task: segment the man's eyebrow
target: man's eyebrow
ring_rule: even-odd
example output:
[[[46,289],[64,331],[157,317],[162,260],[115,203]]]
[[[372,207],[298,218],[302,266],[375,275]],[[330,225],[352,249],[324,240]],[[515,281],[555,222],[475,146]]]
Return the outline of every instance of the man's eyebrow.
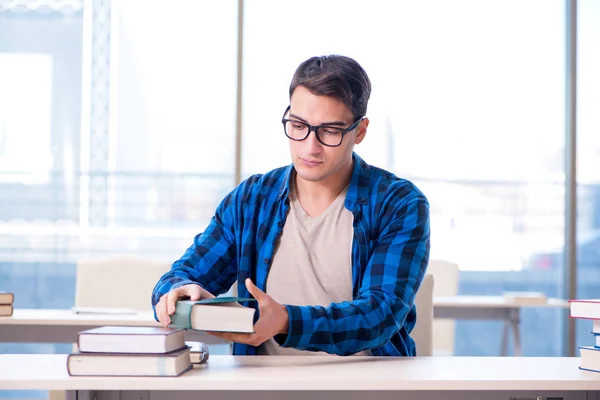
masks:
[[[331,122],[325,122],[320,125],[325,125],[329,126],[334,125],[342,126],[346,125],[346,123],[342,121],[335,121]],[[304,119],[294,114],[290,113],[289,116],[299,120],[306,123],[308,122]]]

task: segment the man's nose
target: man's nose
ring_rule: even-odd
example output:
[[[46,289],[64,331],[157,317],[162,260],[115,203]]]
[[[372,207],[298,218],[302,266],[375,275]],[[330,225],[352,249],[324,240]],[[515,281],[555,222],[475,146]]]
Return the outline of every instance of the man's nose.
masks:
[[[311,153],[320,152],[322,148],[323,144],[318,141],[317,136],[316,130],[312,129],[310,133],[309,131],[308,137],[305,140],[305,146],[309,149]]]

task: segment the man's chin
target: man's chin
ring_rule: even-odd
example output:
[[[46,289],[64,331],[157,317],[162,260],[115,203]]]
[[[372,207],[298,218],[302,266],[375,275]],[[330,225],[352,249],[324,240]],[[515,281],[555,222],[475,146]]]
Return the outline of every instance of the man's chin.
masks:
[[[314,182],[318,182],[324,180],[328,175],[321,170],[317,172],[316,168],[304,168],[301,166],[296,168],[296,172],[299,177],[306,181]]]

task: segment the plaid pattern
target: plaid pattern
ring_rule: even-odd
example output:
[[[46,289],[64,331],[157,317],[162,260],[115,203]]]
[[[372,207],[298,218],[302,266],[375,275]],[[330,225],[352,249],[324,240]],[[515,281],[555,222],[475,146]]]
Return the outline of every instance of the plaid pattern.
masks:
[[[286,305],[289,315],[288,335],[279,335],[274,338],[282,346],[341,355],[348,355],[367,349],[377,356],[415,356],[415,346],[410,334],[416,320],[416,311],[413,302],[427,268],[430,242],[429,207],[427,199],[411,182],[401,179],[386,171],[366,164],[357,154],[353,154],[354,168],[344,206],[354,214],[354,238],[352,246],[353,301],[323,306],[302,306]],[[243,182],[222,201],[206,230],[196,236],[193,243],[158,282],[152,293],[153,308],[161,296],[184,284],[197,283],[216,296],[226,292],[237,279],[238,296],[249,297],[244,281],[249,277],[264,292],[270,264],[289,209],[289,181],[293,166],[289,165],[262,175],[254,175]],[[233,353],[237,355],[255,355],[257,347],[234,343]],[[244,306],[258,307],[251,303]]]

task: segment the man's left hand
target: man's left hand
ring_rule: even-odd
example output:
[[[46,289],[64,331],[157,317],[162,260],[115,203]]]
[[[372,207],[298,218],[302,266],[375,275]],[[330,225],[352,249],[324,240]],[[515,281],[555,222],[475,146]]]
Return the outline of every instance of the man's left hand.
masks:
[[[288,313],[285,306],[277,302],[264,292],[254,285],[250,279],[246,279],[245,283],[248,290],[253,297],[258,301],[259,311],[259,318],[254,327],[254,333],[208,332],[229,341],[246,344],[253,346],[258,346],[270,339],[278,334],[284,334],[288,332]]]

